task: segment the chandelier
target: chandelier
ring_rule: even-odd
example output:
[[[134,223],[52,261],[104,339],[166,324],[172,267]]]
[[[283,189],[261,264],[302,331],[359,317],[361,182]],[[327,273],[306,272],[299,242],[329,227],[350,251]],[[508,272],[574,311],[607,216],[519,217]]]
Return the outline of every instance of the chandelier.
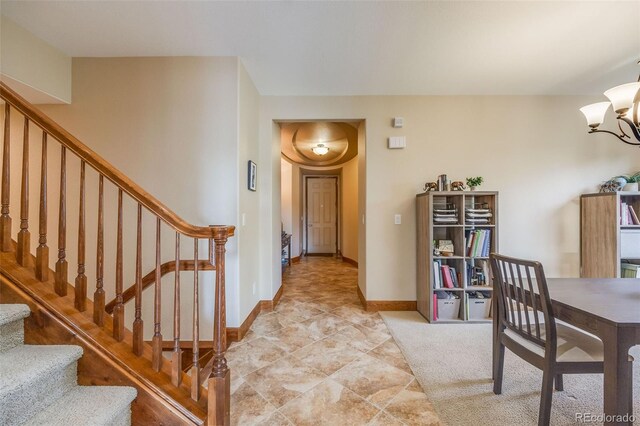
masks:
[[[323,143],[318,143],[316,146],[311,149],[316,155],[322,156],[328,153],[329,149],[330,148],[326,147]]]
[[[616,137],[624,143],[635,146],[640,146],[640,124],[639,120],[640,86],[640,75],[637,82],[624,84],[605,91],[604,94],[609,100],[609,102],[601,102],[588,105],[579,109],[585,115],[588,124],[590,128],[589,133],[607,133]],[[617,115],[617,120],[619,133],[607,130],[602,130],[598,128],[604,121],[609,106],[611,106]],[[631,135],[624,131],[627,126],[630,130]],[[632,135],[637,141],[633,140]]]

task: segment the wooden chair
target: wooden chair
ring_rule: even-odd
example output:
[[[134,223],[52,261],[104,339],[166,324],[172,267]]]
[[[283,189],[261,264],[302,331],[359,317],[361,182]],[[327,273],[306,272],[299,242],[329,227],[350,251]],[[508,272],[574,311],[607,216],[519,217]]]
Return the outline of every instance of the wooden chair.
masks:
[[[549,426],[554,379],[556,391],[563,390],[562,374],[580,374],[603,373],[603,345],[599,339],[578,329],[555,320],[543,268],[539,262],[511,258],[492,253],[490,259],[499,312],[498,319],[498,327],[494,344],[494,394],[501,394],[502,386],[505,347],[526,361],[543,371],[543,378],[538,422],[539,426]]]

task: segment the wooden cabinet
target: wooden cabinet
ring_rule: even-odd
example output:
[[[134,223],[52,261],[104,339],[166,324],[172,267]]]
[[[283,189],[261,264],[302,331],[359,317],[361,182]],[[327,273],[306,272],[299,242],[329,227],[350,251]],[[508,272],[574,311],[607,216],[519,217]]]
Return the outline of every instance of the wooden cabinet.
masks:
[[[489,321],[492,285],[489,270],[488,254],[498,250],[498,193],[486,191],[434,191],[416,195],[417,223],[417,309],[429,322],[442,322]],[[442,242],[453,244],[453,251],[444,253],[436,251]],[[449,273],[455,287],[447,287],[443,280],[443,265],[445,273]],[[484,247],[478,247],[477,241],[484,241]],[[472,212],[490,211],[490,215]],[[437,299],[438,293],[449,298]],[[483,294],[489,297],[475,297]]]
[[[640,215],[640,192],[619,192],[615,193],[605,193],[585,194],[581,196],[580,204],[581,230],[581,277],[588,278],[621,278],[621,263],[623,259],[636,263],[640,263],[640,225],[623,225],[621,221],[621,206],[624,204],[632,206],[636,213]]]

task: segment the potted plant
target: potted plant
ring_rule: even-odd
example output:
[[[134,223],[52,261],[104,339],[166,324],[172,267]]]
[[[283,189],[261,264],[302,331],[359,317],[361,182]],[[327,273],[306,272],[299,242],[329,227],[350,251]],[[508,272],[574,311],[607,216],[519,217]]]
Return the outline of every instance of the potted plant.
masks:
[[[612,179],[620,182],[621,190],[624,191],[628,191],[635,192],[639,191],[640,176],[640,172],[636,172],[635,174],[629,176],[623,175],[618,176]]]
[[[469,187],[471,191],[474,191],[476,187],[480,186],[483,182],[483,178],[481,177],[469,177],[471,178],[466,178],[466,183],[468,187]]]

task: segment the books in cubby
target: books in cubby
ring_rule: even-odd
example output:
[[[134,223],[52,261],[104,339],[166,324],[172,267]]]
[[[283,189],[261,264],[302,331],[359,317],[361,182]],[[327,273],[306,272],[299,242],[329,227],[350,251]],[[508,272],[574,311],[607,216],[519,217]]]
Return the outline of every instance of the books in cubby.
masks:
[[[620,210],[620,225],[624,226],[635,225],[640,225],[640,220],[637,213],[634,208],[634,206],[625,202],[621,201]]]
[[[465,236],[467,244],[466,247],[466,256],[471,257],[488,257],[490,252],[491,244],[491,229],[477,229],[475,230],[469,230],[465,232]]]
[[[476,260],[473,262],[467,262],[467,286],[487,286],[491,285],[490,280],[490,276],[489,265],[488,261],[484,260]]]
[[[434,260],[433,265],[433,272],[434,276],[433,285],[433,289],[450,288],[462,288],[462,283],[463,281],[461,273],[457,271],[455,267],[443,264],[441,260]]]

